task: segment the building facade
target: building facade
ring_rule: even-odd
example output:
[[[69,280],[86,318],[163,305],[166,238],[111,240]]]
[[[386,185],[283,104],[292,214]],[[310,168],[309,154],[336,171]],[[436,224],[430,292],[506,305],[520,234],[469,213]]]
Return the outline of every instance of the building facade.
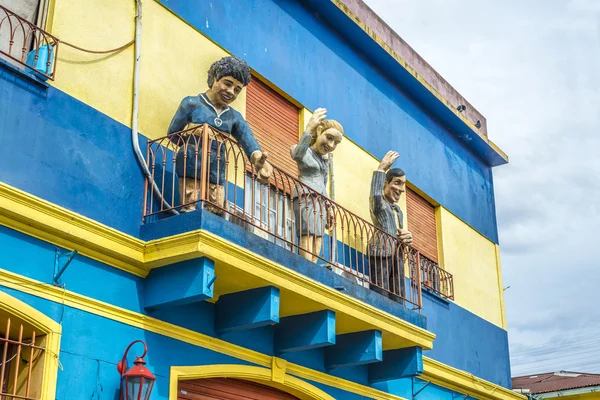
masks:
[[[488,138],[486,120],[360,0],[146,0],[142,2],[115,0],[0,0],[0,191],[0,244],[4,254],[0,272],[0,329],[3,348],[0,396],[29,399],[119,399],[120,377],[116,367],[129,343],[141,339],[147,344],[146,365],[156,378],[150,399],[241,398],[359,399],[524,399],[511,390],[509,358],[494,198],[492,168],[507,163],[507,156]],[[178,145],[164,136],[181,99],[207,90],[206,71],[214,61],[231,54],[246,59],[254,77],[232,106],[247,120],[276,170],[268,184],[260,184],[236,143],[209,126],[200,127],[200,154],[210,158],[210,143],[227,143],[226,202],[221,216],[205,210],[209,200],[203,196],[196,211],[183,214],[174,164]],[[306,260],[295,230],[291,202],[298,172],[288,153],[317,107],[327,107],[329,116],[344,125],[345,137],[331,158],[328,209],[334,209],[334,226],[327,231],[316,262]],[[396,165],[405,170],[409,187],[400,200],[404,226],[414,233],[413,248],[403,247],[387,237],[406,270],[405,292],[399,302],[368,289],[375,282],[366,264],[368,247],[379,233],[370,223],[369,194],[372,174],[388,149],[401,153]],[[129,365],[143,347],[137,343],[128,355]],[[198,178],[201,196],[206,195],[207,179]]]

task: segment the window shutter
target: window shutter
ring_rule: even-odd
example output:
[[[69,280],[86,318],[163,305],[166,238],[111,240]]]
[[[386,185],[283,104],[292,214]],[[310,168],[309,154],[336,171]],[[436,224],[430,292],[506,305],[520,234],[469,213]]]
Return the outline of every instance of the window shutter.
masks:
[[[298,171],[296,163],[290,156],[290,147],[298,143],[299,135],[299,109],[279,94],[258,79],[253,77],[247,88],[246,119],[249,124],[263,151],[268,152],[270,162],[294,177],[298,177]]]
[[[229,400],[297,400],[296,397],[273,388],[254,383],[241,380],[226,378],[212,378],[210,379],[202,379],[187,381],[180,381],[178,385],[178,400],[206,400],[210,399]]]
[[[407,229],[411,231],[413,235],[413,246],[425,256],[435,262],[438,262],[437,235],[436,231],[435,208],[428,202],[414,191],[407,187],[406,191],[407,207],[407,215],[408,225]]]

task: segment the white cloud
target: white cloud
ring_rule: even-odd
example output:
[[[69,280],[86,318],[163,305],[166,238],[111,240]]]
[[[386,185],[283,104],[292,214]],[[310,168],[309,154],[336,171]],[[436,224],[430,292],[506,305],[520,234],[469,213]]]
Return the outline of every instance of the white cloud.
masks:
[[[419,2],[404,0],[365,0],[369,5],[487,118],[489,137],[510,155],[510,164],[494,170],[496,196],[505,286],[512,286],[505,293],[514,373],[543,372],[537,369],[582,369],[600,373],[600,364],[581,356],[568,358],[568,349],[579,343],[578,337],[600,333],[600,314],[598,289],[600,205],[600,28],[600,0],[532,0],[528,1],[426,0]],[[584,342],[584,352],[598,351],[596,360],[600,360],[600,334],[599,339]]]

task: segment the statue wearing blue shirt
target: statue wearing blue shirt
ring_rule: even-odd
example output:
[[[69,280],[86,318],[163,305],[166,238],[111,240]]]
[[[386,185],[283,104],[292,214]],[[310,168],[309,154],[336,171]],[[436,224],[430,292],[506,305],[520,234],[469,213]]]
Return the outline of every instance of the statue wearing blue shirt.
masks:
[[[183,99],[169,126],[168,134],[173,134],[188,128],[206,123],[221,131],[231,135],[241,147],[256,171],[260,182],[267,183],[272,173],[272,167],[267,161],[267,153],[262,151],[248,124],[239,112],[229,106],[250,82],[251,76],[250,69],[245,61],[239,58],[230,56],[217,61],[212,64],[208,72],[208,90],[196,96],[189,96]],[[192,138],[183,138],[178,135],[172,135],[171,140],[181,147],[176,157],[176,172],[178,176],[182,207],[179,212],[187,212],[195,210],[195,202],[199,200],[200,188],[202,145],[200,137],[201,130],[192,133],[199,136]],[[219,146],[219,140],[212,140],[211,144],[209,165],[210,169],[206,208],[210,211],[220,215],[225,206],[224,185],[226,181],[225,161],[226,157],[224,145]]]

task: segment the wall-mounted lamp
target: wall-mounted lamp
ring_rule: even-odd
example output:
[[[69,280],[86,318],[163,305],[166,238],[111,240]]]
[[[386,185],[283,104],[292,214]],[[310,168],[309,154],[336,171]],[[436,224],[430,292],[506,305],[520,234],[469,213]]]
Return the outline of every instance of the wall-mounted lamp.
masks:
[[[154,375],[145,367],[146,362],[143,358],[147,352],[147,348],[146,343],[140,340],[135,340],[126,349],[122,359],[117,365],[117,369],[121,375],[121,400],[148,400],[152,391],[154,383],[156,379]],[[144,351],[141,356],[137,356],[133,366],[126,372],[128,366],[126,358],[129,350],[135,343],[142,343],[144,346]]]

